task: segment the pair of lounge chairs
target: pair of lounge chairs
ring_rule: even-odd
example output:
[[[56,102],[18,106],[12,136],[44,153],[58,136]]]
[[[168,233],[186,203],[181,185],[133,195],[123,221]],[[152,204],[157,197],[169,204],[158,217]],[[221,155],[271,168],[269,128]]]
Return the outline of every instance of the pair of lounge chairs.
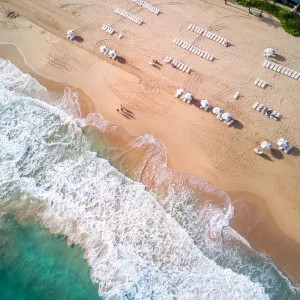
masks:
[[[111,35],[115,32],[114,29],[105,24],[102,26],[102,30],[103,30]]]
[[[228,46],[228,41],[225,39],[217,35],[212,33],[212,32],[202,29],[201,28],[196,26],[192,24],[191,23],[188,27],[188,29],[198,34],[208,38],[226,47]]]
[[[193,45],[183,41],[178,38],[175,38],[173,41],[174,44],[183,48],[189,51],[194,54],[206,59],[209,61],[212,61],[215,57],[214,55],[204,51],[194,46]]]
[[[141,0],[133,0],[131,1],[145,8],[151,12],[157,15],[159,14],[160,10],[158,8],[154,7],[145,1]]]
[[[254,109],[259,112],[260,112],[265,115],[272,119],[276,120],[278,121],[281,116],[282,115],[278,112],[274,110],[270,109],[264,105],[258,102],[255,102],[252,107]]]
[[[267,84],[267,82],[259,78],[258,78],[254,81],[254,85],[255,85],[261,88],[265,88],[265,87]]]
[[[277,72],[279,73],[300,81],[300,72],[298,72],[296,71],[270,61],[266,60],[265,60],[263,64],[264,67]]]
[[[165,63],[169,63],[175,68],[181,71],[189,74],[191,72],[191,68],[189,67],[185,64],[179,61],[173,60],[171,57],[167,56],[166,57],[164,60]]]
[[[288,147],[279,147],[279,149],[283,151],[287,154],[288,154],[288,152],[294,147],[290,146],[286,146]]]
[[[224,122],[223,123],[227,125],[228,126],[229,126],[234,123],[234,119],[231,118],[230,120],[223,120],[222,115],[223,114],[219,114],[215,117],[219,120]]]
[[[132,14],[129,13],[119,8],[116,8],[114,11],[115,13],[120,15],[139,25],[143,24],[142,23],[142,20],[138,18]]]

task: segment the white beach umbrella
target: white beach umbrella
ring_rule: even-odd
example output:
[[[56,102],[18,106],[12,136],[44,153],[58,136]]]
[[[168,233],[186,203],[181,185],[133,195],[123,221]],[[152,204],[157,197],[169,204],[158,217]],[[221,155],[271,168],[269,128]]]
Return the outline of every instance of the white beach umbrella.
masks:
[[[178,95],[182,95],[186,92],[181,88],[178,88],[180,89],[177,89],[176,94]]]
[[[275,50],[271,48],[268,48],[264,50],[264,52],[266,56],[270,56],[275,54]]]
[[[223,113],[222,115],[222,119],[228,121],[232,118],[230,114],[228,113]]]
[[[265,141],[264,140],[261,144],[262,149],[267,150],[271,150],[272,146],[269,142]]]
[[[71,29],[67,31],[67,34],[70,35],[74,35],[75,34],[75,30]]]
[[[205,99],[206,100],[201,100],[201,102],[200,103],[202,108],[205,108],[210,106],[210,105],[209,101]]]
[[[101,53],[107,54],[109,50],[105,45],[104,45],[100,47],[100,52],[103,52]]]
[[[221,112],[223,112],[221,108],[217,107],[214,107],[212,111],[214,113],[212,114],[218,115],[223,113]]]
[[[279,140],[278,138],[277,145],[280,147],[284,147],[284,148],[288,146],[288,140],[284,138],[280,138]]]
[[[113,59],[115,59],[117,55],[116,50],[112,50],[110,51],[109,52],[109,57]]]
[[[189,102],[192,101],[193,97],[191,93],[187,93],[184,95],[184,99]]]

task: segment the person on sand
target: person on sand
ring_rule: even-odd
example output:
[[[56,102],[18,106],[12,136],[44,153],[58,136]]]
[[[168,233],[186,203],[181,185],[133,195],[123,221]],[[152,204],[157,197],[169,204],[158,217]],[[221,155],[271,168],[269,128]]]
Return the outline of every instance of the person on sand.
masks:
[[[123,111],[124,107],[124,105],[122,104],[120,104],[120,110]]]

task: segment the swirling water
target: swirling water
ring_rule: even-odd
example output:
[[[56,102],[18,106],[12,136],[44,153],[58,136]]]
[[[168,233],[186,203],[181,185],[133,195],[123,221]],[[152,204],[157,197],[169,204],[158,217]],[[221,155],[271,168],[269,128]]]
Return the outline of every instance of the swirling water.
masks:
[[[90,279],[98,288],[99,295],[107,299],[296,299],[300,294],[268,259],[255,251],[229,225],[232,207],[226,194],[190,175],[173,173],[163,166],[151,192],[145,190],[145,186],[139,180],[155,171],[151,168],[164,156],[165,149],[162,144],[149,135],[131,139],[122,153],[116,158],[114,148],[108,150],[107,143],[94,143],[93,135],[84,130],[92,124],[101,134],[109,131],[116,136],[118,130],[108,125],[97,115],[91,115],[85,120],[79,117],[77,105],[72,93],[66,93],[61,101],[48,98],[47,91],[31,78],[23,74],[7,61],[1,61],[0,108],[0,204],[2,235],[1,256],[5,258],[14,249],[16,258],[11,260],[7,268],[6,259],[1,260],[0,282],[19,293],[26,299],[32,299],[29,293],[44,293],[47,283],[56,291],[42,299],[55,299],[58,292],[62,299],[94,299],[93,289],[85,279],[86,274],[77,273],[78,266],[82,263],[77,250],[68,248],[67,244],[75,244],[81,248],[90,268]],[[47,236],[41,228],[20,225],[29,218],[35,218],[53,233],[65,236],[69,240]],[[39,265],[39,273],[34,272],[39,260],[53,258],[53,265],[59,256],[69,258],[58,261],[58,271],[51,272],[50,262]],[[134,181],[120,172],[129,173],[130,166],[138,171],[132,177]],[[18,268],[16,283],[12,282],[10,271]],[[29,245],[27,242],[49,244],[47,248]],[[85,285],[77,294],[72,292],[71,285],[76,290],[79,285]],[[28,250],[32,253],[29,260],[25,254]],[[34,280],[39,275],[43,281]],[[60,280],[68,283],[60,286]],[[135,153],[144,153],[140,157]],[[23,228],[25,235],[20,234]]]

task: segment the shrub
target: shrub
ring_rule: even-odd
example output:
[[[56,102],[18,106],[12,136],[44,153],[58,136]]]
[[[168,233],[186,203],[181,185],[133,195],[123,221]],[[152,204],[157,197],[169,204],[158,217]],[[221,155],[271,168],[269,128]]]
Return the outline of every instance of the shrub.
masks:
[[[251,0],[251,7],[255,7],[259,9],[262,9],[276,17],[281,23],[282,28],[287,32],[292,35],[295,36],[299,36],[300,34],[300,16],[289,11],[285,9],[274,5],[270,3],[263,0]],[[249,1],[250,0],[237,0],[237,3],[243,6],[244,6],[248,7]]]

